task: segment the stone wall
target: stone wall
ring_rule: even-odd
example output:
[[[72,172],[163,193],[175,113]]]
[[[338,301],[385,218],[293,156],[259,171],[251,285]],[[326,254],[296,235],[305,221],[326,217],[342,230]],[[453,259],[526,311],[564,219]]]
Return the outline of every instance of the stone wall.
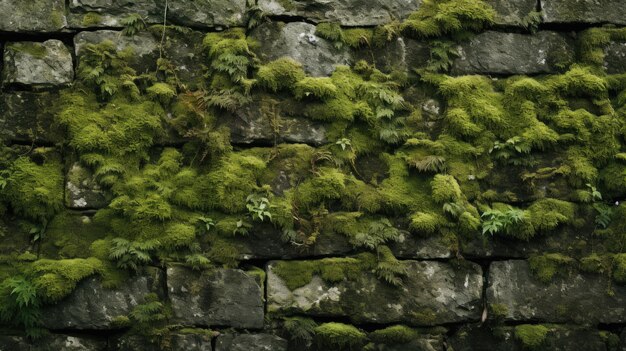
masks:
[[[626,193],[626,26],[625,0],[401,0],[194,0],[0,0],[0,142],[0,351],[297,350],[626,350],[626,205],[621,203]]]

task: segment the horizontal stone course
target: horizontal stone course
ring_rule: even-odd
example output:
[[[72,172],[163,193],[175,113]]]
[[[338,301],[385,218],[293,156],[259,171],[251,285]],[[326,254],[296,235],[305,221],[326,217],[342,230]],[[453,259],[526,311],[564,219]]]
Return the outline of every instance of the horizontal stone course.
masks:
[[[174,266],[167,268],[167,284],[168,296],[171,303],[174,322],[189,326],[228,326],[240,328],[262,329],[264,322],[264,312],[263,295],[260,286],[255,277],[241,270],[231,269],[220,269],[199,273],[183,267]]]
[[[569,0],[540,0],[542,9],[543,19],[544,23],[591,23],[595,24],[610,23],[623,25],[626,24],[626,1],[622,0],[579,0],[575,1]]]
[[[609,278],[600,274],[583,274],[575,272],[565,277],[556,277],[549,283],[542,283],[532,276],[528,262],[521,260],[493,262],[489,268],[489,273],[487,295],[487,304],[492,305],[496,304],[506,307],[505,321],[535,321],[559,323],[563,322],[582,323],[622,323],[626,321],[626,286],[612,284],[613,293],[609,294],[607,290],[609,286]]]
[[[25,32],[29,33],[44,32],[44,33],[61,31],[68,24],[65,15],[65,0],[0,0],[0,31],[11,32]]]
[[[374,323],[378,324],[397,323],[407,323],[417,325],[433,325],[478,320],[482,311],[481,302],[483,277],[480,266],[470,263],[466,267],[458,268],[447,263],[406,261],[408,275],[400,287],[394,287],[382,281],[369,272],[365,272],[354,281],[346,280],[335,283],[325,282],[320,276],[314,275],[312,280],[304,286],[291,291],[279,275],[273,271],[277,262],[273,261],[267,265],[267,308],[270,313],[347,318],[356,323]]]
[[[458,50],[460,56],[454,62],[452,73],[457,74],[500,74],[504,75],[525,74],[536,74],[555,73],[558,68],[563,68],[574,60],[574,48],[569,39],[559,33],[546,31],[541,31],[532,35],[487,31],[474,37],[467,43],[459,45]]]
[[[7,43],[4,49],[3,67],[2,81],[4,85],[16,84],[43,87],[50,87],[67,85],[73,81],[74,75],[74,71],[72,57],[67,47],[60,40],[48,40],[42,43],[36,42],[19,42]]]

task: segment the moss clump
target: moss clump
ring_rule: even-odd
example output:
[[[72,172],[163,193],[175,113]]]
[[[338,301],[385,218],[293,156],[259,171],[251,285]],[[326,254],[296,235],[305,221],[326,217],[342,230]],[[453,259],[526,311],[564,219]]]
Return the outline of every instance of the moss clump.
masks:
[[[516,326],[514,332],[517,339],[526,347],[530,349],[538,349],[544,342],[550,329],[545,326],[541,325],[535,325],[525,324]]]
[[[350,258],[330,258],[313,261],[279,261],[272,271],[282,279],[290,290],[294,290],[308,284],[312,279],[314,275],[319,275],[325,282],[334,283],[346,280],[355,279],[361,275],[365,269],[371,268],[370,257],[368,259]]]
[[[90,26],[94,26],[100,24],[102,20],[102,16],[98,13],[94,12],[87,12],[83,17],[82,21],[82,25],[87,27]]]
[[[617,282],[622,284],[626,284],[626,254],[618,254],[614,256],[613,263],[613,279]]]
[[[372,45],[373,41],[374,30],[366,28],[356,28],[342,29],[340,25],[336,23],[321,23],[316,26],[316,35],[332,42],[337,48],[341,48],[345,46],[356,49],[360,47]]]
[[[353,326],[341,323],[325,323],[318,326],[314,329],[315,333],[315,340],[317,345],[322,348],[337,350],[359,350],[365,342],[367,337],[365,333]]]
[[[304,209],[311,208],[325,201],[334,200],[339,200],[345,193],[345,189],[346,175],[339,170],[334,168],[325,168],[318,169],[317,175],[310,178],[301,183],[294,191],[294,198],[296,203]]]
[[[548,284],[557,274],[566,274],[571,269],[575,262],[573,258],[557,253],[551,253],[538,256],[534,256],[529,259],[530,268],[533,274],[541,281]]]
[[[338,89],[330,78],[326,77],[307,77],[295,83],[294,90],[294,95],[297,99],[312,98],[316,98],[322,100],[327,100],[337,96]]]
[[[434,200],[439,203],[455,202],[459,200],[462,194],[461,190],[457,182],[453,176],[447,175],[437,174],[431,183],[432,189],[432,195]]]
[[[175,89],[170,85],[166,83],[158,82],[146,89],[148,96],[154,100],[158,101],[165,105],[169,104],[172,100],[177,94]]]
[[[89,258],[87,259],[77,259],[55,260],[44,259],[36,261],[32,263],[30,269],[35,277],[33,281],[42,299],[47,302],[57,302],[72,292],[78,282],[87,277],[101,272],[105,269],[103,264],[98,258]]]
[[[13,162],[7,171],[6,186],[0,192],[10,205],[14,212],[36,222],[43,222],[52,218],[63,206],[63,199],[64,177],[61,164],[50,155],[44,155],[44,160],[43,164],[37,164],[27,157],[20,157]]]
[[[285,90],[286,91],[292,91],[295,87],[296,83],[304,79],[306,75],[300,63],[290,58],[284,57],[261,66],[258,70],[257,75],[258,84],[262,87],[271,91],[274,92]]]
[[[432,213],[417,212],[410,216],[411,221],[409,226],[413,232],[424,234],[433,234],[439,227],[443,222],[443,218],[437,215]]]
[[[478,32],[494,23],[495,10],[485,2],[481,0],[428,0],[423,2],[418,11],[411,14],[408,19],[403,22],[401,27],[404,32],[410,35],[422,38],[425,37],[439,37],[447,35],[457,35],[469,31]]]
[[[371,341],[377,344],[385,344],[389,345],[398,344],[405,344],[417,339],[420,335],[418,331],[412,328],[408,327],[404,325],[397,325],[377,330],[369,334],[369,337]]]
[[[496,319],[502,319],[509,315],[509,311],[508,306],[504,304],[495,303],[489,305],[489,309],[491,313],[494,317]]]
[[[533,203],[527,210],[529,214],[529,219],[536,231],[545,232],[555,229],[561,224],[570,223],[575,219],[575,215],[576,205],[572,203],[555,199],[543,199]]]
[[[11,50],[29,55],[37,59],[42,59],[46,56],[47,52],[46,48],[41,43],[31,42],[18,42],[7,45],[7,50]]]

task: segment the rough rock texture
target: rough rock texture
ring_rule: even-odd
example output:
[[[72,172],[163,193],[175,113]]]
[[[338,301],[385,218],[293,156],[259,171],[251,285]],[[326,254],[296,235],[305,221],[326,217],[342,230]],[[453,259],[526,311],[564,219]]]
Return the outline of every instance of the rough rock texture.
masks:
[[[326,143],[326,129],[324,125],[313,122],[309,119],[301,118],[284,117],[276,107],[262,105],[258,100],[252,102],[238,109],[233,116],[227,116],[225,123],[231,130],[231,142],[238,144],[265,144],[272,145],[277,142],[302,143],[316,146]]]
[[[66,85],[72,82],[74,75],[72,57],[67,47],[60,40],[48,40],[42,43],[34,42],[17,42],[6,44],[4,52],[4,57],[3,84],[14,84],[29,85],[45,87]]]
[[[126,0],[71,0],[69,20],[71,27],[123,27],[123,19],[132,14],[139,14],[148,23],[163,23],[163,14],[165,6],[165,0],[136,1]],[[194,27],[203,27],[207,28],[227,26],[240,26],[245,23],[246,0],[240,0],[228,1],[224,0],[196,0],[192,1],[169,1],[167,19],[169,23]]]
[[[15,32],[54,32],[63,29],[67,24],[65,16],[65,0],[30,0],[26,1],[6,0],[0,0],[0,12],[3,16],[0,16],[0,31]]]
[[[532,349],[522,343],[515,335],[515,327],[501,326],[492,326],[484,325],[482,326],[470,326],[464,327],[457,331],[449,340],[449,345],[456,351],[488,351],[520,351]],[[606,344],[598,331],[589,328],[574,326],[550,325],[545,325],[549,330],[544,341],[537,349],[559,351],[578,350],[601,351],[607,350]]]
[[[504,304],[507,309],[506,320],[523,321],[530,321],[592,323],[623,323],[626,319],[626,287],[613,284],[614,295],[607,294],[608,281],[606,276],[600,275],[574,273],[567,277],[555,277],[551,283],[542,283],[532,276],[528,262],[512,260],[492,263],[489,270],[489,285],[487,291],[487,304]]]
[[[410,259],[434,259],[451,258],[452,256],[449,242],[448,244],[443,236],[435,236],[422,238],[411,234],[408,232],[402,232],[398,242],[390,243],[390,247],[397,258]]]
[[[108,203],[107,194],[97,183],[91,171],[76,161],[70,167],[66,176],[66,184],[65,199],[66,207],[74,209],[92,209],[105,207]]]
[[[88,330],[111,329],[116,317],[126,316],[132,311],[133,307],[142,302],[146,294],[155,293],[162,296],[163,272],[158,269],[149,269],[146,274],[135,277],[119,288],[109,289],[102,287],[99,277],[91,277],[80,282],[72,294],[58,303],[53,305],[46,306],[42,313],[42,322],[44,327],[50,329],[69,329]]]
[[[315,35],[315,26],[311,24],[302,22],[294,22],[285,24],[271,23],[265,24],[257,28],[252,32],[251,37],[259,43],[259,47],[255,52],[263,62],[268,62],[286,56],[300,62],[307,73],[314,76],[326,76],[331,74],[337,65],[346,65],[352,63],[352,57],[348,49],[338,49],[334,47],[332,43]]]
[[[54,111],[49,108],[58,98],[58,93],[54,92],[43,92],[39,93],[25,92],[4,92],[0,97],[0,136],[1,139],[24,142],[33,140],[39,142],[52,142],[59,139],[59,133],[53,127]]]
[[[211,337],[206,334],[183,334],[173,333],[168,341],[171,350],[198,351],[214,351],[211,346]],[[135,335],[124,335],[110,343],[111,351],[159,351],[163,350],[163,347],[157,343],[152,343],[145,338]]]
[[[0,351],[104,351],[108,350],[106,340],[102,339],[98,339],[81,336],[57,335],[49,335],[34,341],[28,339],[24,337],[14,336],[0,336]]]
[[[226,334],[218,336],[216,345],[214,351],[287,351],[287,342],[286,340],[276,336],[268,334]]]
[[[131,37],[122,35],[121,32],[109,30],[103,30],[91,32],[81,32],[74,37],[75,52],[79,65],[81,56],[84,54],[85,45],[90,44],[98,44],[107,40],[115,44],[118,51],[126,50],[130,50],[132,58],[129,63],[138,73],[142,73],[155,70],[156,66],[156,61],[159,56],[158,49],[159,43],[150,32],[141,32],[136,35]]]
[[[456,268],[447,263],[406,261],[408,274],[402,288],[398,289],[383,282],[371,274],[365,272],[355,281],[344,281],[333,284],[324,281],[317,275],[306,285],[291,291],[273,270],[275,262],[271,262],[268,266],[267,298],[269,312],[331,317],[345,317],[356,323],[411,323],[421,325],[430,325],[477,320],[481,315],[482,273],[480,267],[474,263],[462,268]]]
[[[626,24],[626,5],[623,0],[579,0],[575,1],[567,0],[541,0],[543,19],[545,23],[603,23]]]
[[[371,26],[378,25],[390,22],[395,19],[400,20],[406,18],[412,12],[418,9],[422,1],[420,0],[345,0],[331,1],[321,0],[261,0],[257,3],[261,9],[269,15],[280,16],[289,16],[304,17],[319,22],[337,22],[345,26]]]
[[[460,57],[454,61],[453,73],[460,74],[535,74],[555,72],[559,65],[564,62],[571,62],[575,56],[571,43],[562,35],[555,32],[542,31],[532,35],[518,34],[489,31],[474,37],[469,43],[459,45]]]
[[[264,310],[263,295],[260,287],[254,277],[241,270],[231,269],[219,269],[201,274],[185,268],[173,266],[167,269],[167,289],[172,306],[173,318],[176,322],[184,325],[205,326],[230,326],[240,328],[247,328],[258,329],[263,327]]]
[[[537,0],[488,0],[485,2],[493,7],[496,12],[495,23],[499,25],[516,26],[522,26],[530,13],[536,10]]]
[[[626,71],[626,43],[612,42],[614,43],[609,44],[605,50],[605,60],[604,65],[607,70],[608,74],[618,74]]]

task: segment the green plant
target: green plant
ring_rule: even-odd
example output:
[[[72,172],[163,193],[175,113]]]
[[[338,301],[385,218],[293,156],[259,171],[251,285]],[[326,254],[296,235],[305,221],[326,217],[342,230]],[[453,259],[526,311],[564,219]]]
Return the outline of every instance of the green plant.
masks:
[[[427,62],[426,70],[433,72],[446,72],[451,68],[455,58],[459,57],[456,43],[451,41],[437,40],[430,41],[430,58]]]
[[[514,331],[516,339],[520,340],[523,345],[533,350],[538,349],[545,341],[546,337],[550,330],[546,327],[542,325],[536,325],[524,324],[516,326]]]
[[[117,268],[128,269],[135,271],[139,271],[140,267],[152,261],[151,253],[158,248],[160,244],[158,240],[154,240],[141,242],[132,242],[122,238],[116,238],[112,240],[109,255],[109,259],[116,261]]]
[[[343,138],[334,143],[336,144],[334,145],[339,145],[342,149],[343,150],[345,151],[347,147],[351,147],[351,140],[347,138]]]
[[[302,317],[285,317],[283,322],[283,326],[289,335],[289,337],[291,340],[299,345],[306,345],[313,341],[313,338],[315,334],[315,329],[318,325],[313,319]]]
[[[130,14],[123,18],[120,22],[124,27],[122,33],[127,36],[133,36],[146,28],[146,23],[142,16],[138,14]]]
[[[325,323],[318,326],[314,329],[315,333],[315,339],[318,346],[322,348],[337,350],[359,350],[363,345],[366,339],[366,334],[355,327],[347,324],[330,322],[332,323]]]
[[[492,235],[499,233],[505,233],[511,230],[515,224],[517,224],[523,221],[525,217],[525,211],[509,206],[507,210],[503,211],[491,209],[484,211],[481,216],[483,220],[482,225],[482,231],[483,235],[488,233]]]
[[[366,231],[358,231],[351,240],[352,244],[357,247],[364,247],[372,250],[377,249],[381,246],[389,242],[398,241],[401,235],[401,231],[394,227],[387,217],[382,219],[370,222]]]
[[[270,211],[271,206],[268,198],[257,194],[250,194],[246,199],[246,207],[252,219],[258,219],[263,222],[266,219],[272,220],[272,215]]]
[[[205,234],[209,232],[211,228],[215,227],[215,223],[213,219],[208,217],[203,216],[199,216],[197,220],[198,220],[197,224],[199,229],[201,233]]]
[[[36,285],[24,276],[15,276],[6,279],[0,283],[0,321],[18,326],[24,329],[27,335],[32,338],[42,337],[43,331],[40,326],[41,312],[40,308],[42,304],[38,295]]]

